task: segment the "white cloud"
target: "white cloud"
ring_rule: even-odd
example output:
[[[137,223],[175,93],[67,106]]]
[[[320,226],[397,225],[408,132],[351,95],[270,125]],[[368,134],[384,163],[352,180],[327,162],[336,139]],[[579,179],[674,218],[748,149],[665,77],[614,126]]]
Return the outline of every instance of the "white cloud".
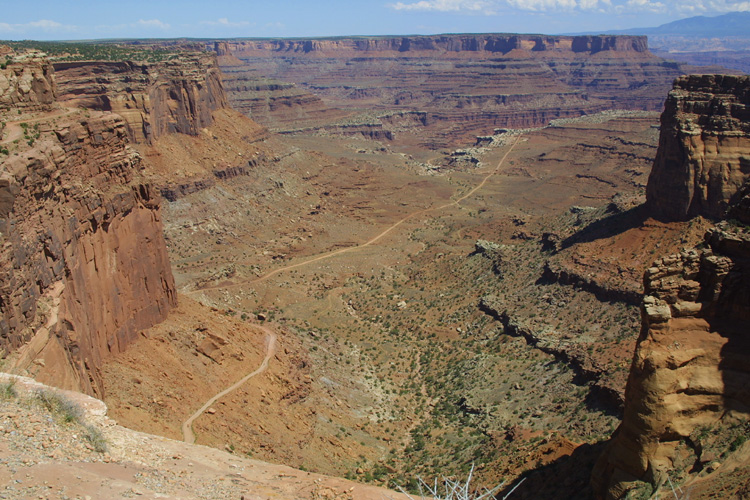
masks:
[[[712,10],[720,12],[745,11],[750,11],[750,1],[722,0],[714,0],[708,2],[708,7]]]
[[[657,1],[645,0],[628,0],[624,7],[626,11],[630,12],[635,11],[641,12],[645,11],[657,13],[666,11],[666,4]]]
[[[581,9],[585,10],[589,10],[597,8],[599,3],[599,0],[579,0],[578,5]]]
[[[172,27],[167,23],[165,23],[157,19],[153,19],[147,20],[139,19],[135,24],[135,26],[145,28],[155,28],[166,31]]]
[[[78,27],[73,25],[65,25],[56,21],[44,19],[40,20],[20,24],[0,23],[0,33],[25,33],[31,31],[37,31],[67,33],[78,31]]]
[[[484,0],[422,0],[412,3],[407,3],[399,2],[389,5],[393,9],[401,11],[426,11],[449,12],[465,12],[491,14],[495,12],[492,9],[492,2]]]
[[[201,24],[214,26],[231,27],[236,27],[249,26],[250,24],[249,22],[245,21],[234,22],[229,20],[228,18],[221,18],[215,21],[201,21]]]
[[[577,0],[506,0],[508,5],[523,10],[538,12],[553,10],[558,10],[562,9],[567,10],[574,9],[577,5]]]

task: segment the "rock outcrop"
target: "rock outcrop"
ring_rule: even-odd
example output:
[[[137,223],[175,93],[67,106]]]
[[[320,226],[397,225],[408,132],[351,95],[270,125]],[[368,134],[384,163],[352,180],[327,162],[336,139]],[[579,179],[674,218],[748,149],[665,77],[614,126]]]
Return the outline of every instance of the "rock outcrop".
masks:
[[[685,220],[700,215],[714,220],[722,218],[729,204],[737,199],[739,189],[750,176],[750,77],[725,75],[690,75],[676,80],[667,100],[663,114],[659,148],[647,189],[648,207],[655,217],[668,220]]]
[[[746,106],[750,79],[718,76],[695,76],[679,80],[662,119],[663,127],[656,168],[674,166],[668,179],[666,170],[653,174],[649,181],[649,204],[669,217],[682,218],[692,215],[722,216],[730,205],[728,218],[706,233],[704,245],[656,261],[645,273],[641,331],[626,389],[624,419],[594,471],[593,482],[598,498],[622,498],[632,489],[646,485],[647,491],[671,481],[683,481],[691,474],[700,472],[730,451],[725,445],[718,455],[708,450],[707,435],[714,440],[750,420],[750,394],[747,389],[750,378],[750,338],[747,334],[750,309],[750,185],[735,186],[748,171],[750,148],[747,132],[750,121]]]
[[[211,124],[213,111],[228,106],[221,79],[221,74],[213,55],[202,53],[180,53],[178,57],[154,63],[92,61],[54,63],[58,77],[59,99],[64,105],[118,113],[125,119],[130,140],[139,143],[150,143],[166,133],[178,133],[197,135],[201,129]]]
[[[32,52],[21,54],[16,54],[9,50],[0,52],[0,95],[0,111],[6,111],[12,108],[21,111],[27,110],[31,111],[48,108],[55,101],[56,85],[53,77],[54,71],[50,62],[40,52]]]
[[[0,231],[0,347],[7,369],[35,375],[41,381],[98,395],[102,392],[99,370],[105,356],[122,351],[143,330],[164,319],[176,302],[174,281],[168,259],[159,210],[161,197],[142,178],[142,158],[129,144],[126,123],[116,114],[56,109],[49,113],[39,113],[33,117],[33,125],[13,122],[15,111],[6,115],[11,136],[19,130],[34,131],[27,142],[2,140],[12,151],[0,160]],[[51,70],[46,88],[55,89]],[[21,72],[33,71],[38,61],[32,59],[32,67]]]
[[[645,274],[645,297],[643,307],[643,325],[627,388],[624,419],[593,477],[600,498],[620,498],[640,480],[659,486],[671,478],[684,477],[684,468],[700,471],[705,465],[700,439],[694,435],[701,429],[712,429],[712,433],[721,433],[721,427],[738,419],[747,420],[750,415],[750,395],[746,389],[750,376],[750,346],[746,328],[750,317],[750,234],[745,227],[724,223],[706,234],[706,248],[692,250],[658,260]]]

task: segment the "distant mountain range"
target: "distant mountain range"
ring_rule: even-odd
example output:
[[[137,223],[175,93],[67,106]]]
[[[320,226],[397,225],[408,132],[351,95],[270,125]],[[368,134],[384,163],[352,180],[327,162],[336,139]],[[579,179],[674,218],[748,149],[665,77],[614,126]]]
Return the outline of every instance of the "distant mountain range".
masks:
[[[605,34],[640,35],[679,36],[702,37],[741,37],[750,38],[750,12],[733,12],[714,17],[697,16],[674,21],[657,27],[643,28],[634,28],[623,30],[606,31]],[[592,32],[584,34],[601,34]]]

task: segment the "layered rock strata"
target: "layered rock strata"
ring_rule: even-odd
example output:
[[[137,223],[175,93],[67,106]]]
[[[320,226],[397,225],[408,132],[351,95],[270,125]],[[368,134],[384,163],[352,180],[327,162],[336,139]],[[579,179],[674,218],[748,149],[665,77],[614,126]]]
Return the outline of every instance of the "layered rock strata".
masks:
[[[648,51],[646,36],[567,36],[504,34],[473,34],[471,35],[438,35],[393,37],[389,36],[375,37],[357,37],[326,39],[267,39],[230,41],[217,45],[215,49],[225,55],[227,50],[236,55],[242,56],[250,53],[265,52],[269,54],[278,52],[293,53],[319,54],[329,56],[339,53],[359,53],[370,54],[395,53],[404,54],[427,53],[431,55],[460,54],[506,54],[514,50],[541,52],[575,53],[624,52],[643,53]]]
[[[214,56],[202,53],[181,53],[173,59],[155,63],[89,61],[79,62],[59,62],[54,65],[57,74],[59,99],[64,105],[118,113],[124,118],[130,140],[139,143],[150,143],[166,133],[178,133],[195,135],[212,123],[212,112],[228,106],[219,70]]]
[[[713,219],[722,218],[731,201],[736,201],[739,188],[750,178],[750,77],[726,75],[691,75],[677,79],[665,105],[659,147],[647,188],[647,202],[652,215],[667,220],[685,220],[699,215]]]
[[[3,162],[0,184],[0,228],[3,243],[0,264],[0,345],[5,353],[17,350],[16,369],[37,369],[39,378],[59,386],[101,395],[101,381],[98,371],[104,356],[122,351],[143,330],[164,319],[176,300],[174,282],[168,260],[160,215],[158,194],[140,180],[141,158],[128,144],[125,123],[114,114],[103,114],[67,123],[42,135],[33,148]]]
[[[35,52],[16,54],[9,49],[0,51],[0,65],[2,69],[0,73],[0,112],[11,109],[19,111],[34,111],[48,108],[55,100],[56,88],[53,67],[43,54]]]
[[[426,120],[418,126],[432,139],[424,143],[436,147],[468,140],[492,131],[495,127],[525,128],[546,125],[553,119],[575,117],[614,108],[660,110],[671,82],[681,73],[678,66],[653,56],[649,51],[644,37],[574,37],[531,35],[442,35],[436,36],[354,38],[299,40],[231,40],[214,48],[224,54],[228,51],[246,64],[228,66],[227,88],[232,102],[238,104],[243,112],[272,127],[281,127],[293,117],[301,117],[307,122],[330,119],[320,109],[320,99],[350,113],[367,114],[367,110],[418,111],[426,113]],[[258,81],[258,75],[273,79],[274,85],[264,85]]]
[[[694,433],[701,428],[714,428],[712,432],[721,433],[721,425],[750,418],[750,394],[747,390],[747,382],[750,378],[750,352],[746,329],[750,314],[750,234],[745,227],[724,223],[706,234],[706,248],[690,250],[658,260],[644,277],[646,295],[643,305],[643,325],[627,388],[624,419],[594,475],[594,481],[600,498],[620,498],[640,480],[660,486],[670,477],[682,476],[685,467],[700,471],[704,466],[700,440]]]
[[[6,370],[32,374],[44,382],[93,394],[102,394],[100,370],[104,357],[124,350],[143,330],[164,319],[177,300],[159,210],[161,197],[144,181],[142,157],[128,144],[128,124],[116,114],[64,109],[55,102],[56,80],[53,67],[41,53],[33,53],[11,54],[0,74],[3,87],[0,111],[5,126],[0,148],[0,347]]]
[[[747,173],[749,147],[747,129],[750,119],[746,109],[750,79],[721,76],[694,76],[677,81],[662,120],[664,125],[655,169],[660,169],[649,178],[649,203],[659,214],[682,219],[691,215],[722,216],[729,205],[728,219],[707,232],[703,246],[660,259],[645,272],[641,330],[626,390],[624,419],[594,471],[593,484],[598,498],[621,498],[645,482],[655,489],[673,480],[680,481],[709,467],[731,450],[724,446],[719,455],[708,452],[707,435],[715,441],[733,427],[745,425],[750,418],[750,393],[747,388],[750,377],[750,339],[747,334],[750,306],[750,185],[736,185]]]

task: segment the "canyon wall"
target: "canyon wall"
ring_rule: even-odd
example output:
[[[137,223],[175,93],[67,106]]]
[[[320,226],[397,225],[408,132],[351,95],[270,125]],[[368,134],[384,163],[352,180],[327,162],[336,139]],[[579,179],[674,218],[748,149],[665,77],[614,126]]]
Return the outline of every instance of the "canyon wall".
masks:
[[[27,106],[20,121],[13,101],[5,104],[3,119],[7,125],[0,143],[5,151],[0,153],[0,347],[6,370],[29,374],[46,383],[98,395],[102,393],[100,370],[104,357],[122,351],[145,329],[163,320],[176,302],[175,286],[168,259],[160,214],[160,197],[145,180],[143,159],[129,144],[128,124],[116,114],[67,109],[51,102],[48,109],[30,113]],[[38,64],[49,69],[46,86],[38,86],[36,93],[46,96],[56,83],[49,63],[33,60],[21,73],[35,71]],[[19,73],[10,66],[3,73],[12,72]],[[24,133],[24,141],[12,139]]]
[[[626,388],[624,419],[594,471],[593,482],[598,498],[621,498],[645,482],[653,489],[672,481],[677,483],[718,464],[732,449],[731,439],[722,439],[746,424],[750,415],[750,394],[746,388],[750,379],[750,338],[746,329],[750,315],[750,197],[750,184],[735,186],[748,171],[750,117],[746,110],[750,79],[718,76],[694,76],[678,80],[662,119],[663,129],[655,169],[669,165],[669,158],[676,158],[671,176],[657,172],[648,181],[649,205],[676,219],[692,214],[721,217],[729,206],[728,219],[707,232],[704,245],[656,261],[645,273],[641,331]],[[701,193],[686,187],[701,185]]]
[[[208,53],[184,53],[164,61],[144,63],[127,61],[91,61],[54,63],[57,76],[59,100],[63,105],[118,113],[124,118],[130,140],[139,143],[150,143],[164,134],[179,133],[194,135],[212,123],[212,112],[228,106],[216,58]]]
[[[105,114],[67,123],[61,128],[50,132],[31,149],[6,160],[2,165],[0,225],[3,238],[0,301],[0,344],[6,353],[23,348],[17,361],[17,368],[28,369],[31,363],[44,368],[37,378],[61,386],[101,395],[98,371],[103,357],[123,350],[139,331],[163,320],[177,300],[162,231],[158,195],[138,179],[141,162],[139,155],[128,147],[124,121],[115,115]]]
[[[666,102],[662,122],[659,148],[647,189],[647,201],[650,212],[655,217],[668,220],[685,220],[699,215],[715,220],[723,217],[729,204],[737,199],[739,189],[750,176],[750,77],[725,75],[691,75],[677,79]]]
[[[37,110],[48,108],[55,100],[56,88],[55,81],[53,77],[54,71],[50,62],[41,53],[33,52],[22,54],[16,54],[6,47],[0,46],[0,64],[3,68],[0,72],[0,112],[12,109],[16,111]]]
[[[378,111],[426,112],[426,119],[419,129],[390,129],[397,134],[420,134],[424,145],[435,148],[471,141],[478,135],[491,134],[494,128],[527,128],[547,125],[552,119],[576,117],[609,109],[632,109],[661,111],[665,94],[681,71],[678,65],[656,57],[649,52],[645,37],[596,36],[492,35],[447,35],[400,37],[362,37],[297,40],[231,40],[207,47],[234,59],[221,65],[227,74],[225,82],[230,101],[244,113],[265,125],[280,130],[291,130],[332,124],[341,125]],[[322,103],[340,113],[324,113]]]
[[[221,45],[216,49],[224,51],[221,55],[226,55],[226,50],[240,57],[262,53],[268,54],[281,52],[294,53],[318,54],[329,57],[341,54],[359,53],[370,56],[387,53],[410,55],[424,53],[432,57],[468,53],[472,56],[477,53],[490,55],[497,54],[505,54],[514,50],[521,50],[537,52],[572,53],[584,53],[593,54],[605,51],[628,52],[639,52],[644,53],[648,51],[647,38],[643,36],[567,36],[504,34],[480,34],[454,35],[438,35],[395,37],[390,36],[302,39],[280,39],[234,40]]]

